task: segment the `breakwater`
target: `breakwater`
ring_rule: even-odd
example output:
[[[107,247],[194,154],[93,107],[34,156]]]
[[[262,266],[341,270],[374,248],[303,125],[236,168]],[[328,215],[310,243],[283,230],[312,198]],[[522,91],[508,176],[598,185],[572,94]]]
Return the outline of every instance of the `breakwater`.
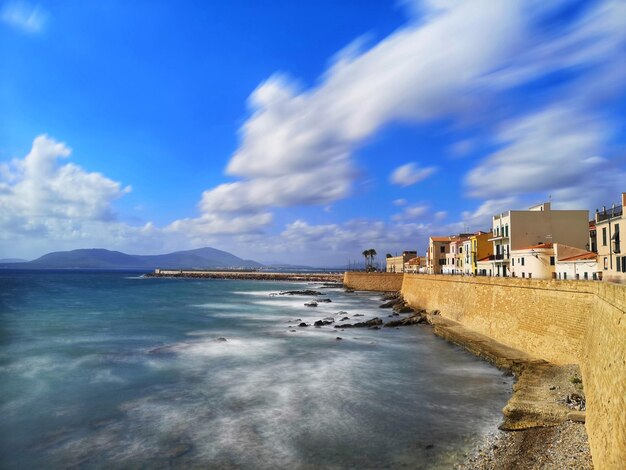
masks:
[[[239,280],[251,280],[305,282],[325,282],[338,283],[343,281],[343,274],[339,273],[282,273],[254,271],[217,271],[157,269],[152,273],[146,274],[147,277],[186,278],[220,279]]]
[[[440,311],[441,316],[459,323],[470,330],[478,332],[503,344],[556,364],[579,364],[587,402],[586,425],[595,468],[619,468],[626,459],[626,286],[600,282],[535,280],[524,279],[430,275],[395,274],[402,277],[400,292],[411,306]],[[344,286],[358,290],[387,290],[389,279],[387,274],[349,272],[344,275]]]

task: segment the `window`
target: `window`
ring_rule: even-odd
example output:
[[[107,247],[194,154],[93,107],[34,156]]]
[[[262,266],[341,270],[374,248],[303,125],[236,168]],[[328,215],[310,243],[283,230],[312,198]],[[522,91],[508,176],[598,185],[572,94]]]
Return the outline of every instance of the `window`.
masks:
[[[445,253],[445,246],[442,245],[440,248],[440,251],[441,253]]]
[[[509,232],[508,227],[509,229],[508,225],[509,224],[505,225],[505,237],[508,237]]]
[[[553,266],[555,265],[555,258],[554,256],[550,256],[550,265]]]
[[[602,236],[603,246],[607,246],[607,228],[605,227],[603,227],[602,232]]]
[[[522,278],[525,278],[525,272],[522,272]]]
[[[563,279],[566,280],[567,278],[567,273],[565,272],[563,272]]]
[[[514,266],[515,266],[515,261],[514,257],[511,261],[511,265]]]
[[[528,273],[528,277],[529,279],[532,278],[532,273]]]
[[[525,258],[521,258],[521,265],[524,266],[525,264]]]
[[[626,256],[623,256],[621,262],[622,260],[622,272],[625,272],[626,274]]]
[[[588,273],[586,272],[584,272],[584,279],[587,280],[588,280]]]
[[[607,270],[608,268],[608,258],[606,257],[604,257],[604,270]]]
[[[445,265],[446,260],[444,259],[439,259],[439,264],[440,266]]]

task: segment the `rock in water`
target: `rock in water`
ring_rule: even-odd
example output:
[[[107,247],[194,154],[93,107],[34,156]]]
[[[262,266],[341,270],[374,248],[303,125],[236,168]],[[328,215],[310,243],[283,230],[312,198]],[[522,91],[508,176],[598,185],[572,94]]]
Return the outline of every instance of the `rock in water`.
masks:
[[[280,292],[279,295],[294,295],[311,296],[315,296],[322,295],[322,292],[313,290],[296,290],[292,291],[288,291]]]
[[[317,307],[318,305],[319,304],[315,301],[311,301],[304,303],[305,306],[310,307]]]
[[[223,337],[218,337],[216,341],[221,342],[227,342],[227,339]]]
[[[301,323],[297,326],[302,327],[307,327],[308,325],[304,322]]]

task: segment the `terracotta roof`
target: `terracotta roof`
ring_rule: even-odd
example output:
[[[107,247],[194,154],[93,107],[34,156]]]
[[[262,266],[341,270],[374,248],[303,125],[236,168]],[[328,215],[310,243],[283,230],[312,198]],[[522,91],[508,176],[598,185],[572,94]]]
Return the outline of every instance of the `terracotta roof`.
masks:
[[[407,263],[410,265],[420,265],[420,260],[417,256],[416,258],[409,259]]]
[[[429,238],[433,241],[438,242],[448,242],[452,241],[452,237],[446,236],[432,236]]]
[[[558,261],[568,261],[587,260],[591,260],[591,259],[595,260],[597,256],[596,253],[591,252],[587,252],[585,253],[584,253],[566,258],[561,259]]]
[[[477,262],[490,261],[495,259],[494,255],[490,255],[481,259],[477,260]]]

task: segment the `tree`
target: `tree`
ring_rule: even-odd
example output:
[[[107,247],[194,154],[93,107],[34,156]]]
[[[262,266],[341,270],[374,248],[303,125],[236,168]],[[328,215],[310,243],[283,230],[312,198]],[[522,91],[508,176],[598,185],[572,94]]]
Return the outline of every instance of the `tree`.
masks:
[[[392,254],[388,253],[386,254],[386,258],[392,258],[393,257]]]
[[[370,265],[369,260],[370,253],[370,250],[364,250],[362,253],[363,257],[364,256],[366,263],[366,269],[367,271]]]

